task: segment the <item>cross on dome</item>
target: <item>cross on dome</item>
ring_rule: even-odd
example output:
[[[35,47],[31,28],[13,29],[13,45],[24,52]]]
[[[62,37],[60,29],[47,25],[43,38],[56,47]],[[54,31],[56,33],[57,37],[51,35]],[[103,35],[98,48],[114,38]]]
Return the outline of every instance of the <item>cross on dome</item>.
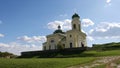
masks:
[[[76,17],[80,18],[80,17],[76,12],[72,17],[72,19]]]

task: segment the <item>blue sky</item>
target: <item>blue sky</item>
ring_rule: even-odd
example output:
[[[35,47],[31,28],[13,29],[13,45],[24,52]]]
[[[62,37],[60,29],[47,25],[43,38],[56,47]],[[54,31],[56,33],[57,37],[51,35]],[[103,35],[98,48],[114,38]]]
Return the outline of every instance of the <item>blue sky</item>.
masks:
[[[70,28],[71,17],[75,12],[79,14],[82,25],[82,30],[87,34],[87,38],[88,46],[92,46],[92,44],[102,43],[115,42],[120,42],[120,0],[76,0],[72,1],[68,0],[0,0],[0,51],[7,51],[16,54],[21,54],[19,53],[23,51],[34,50],[41,50],[42,48],[42,43],[46,40],[45,37],[46,35],[50,34],[54,33],[53,32],[56,28],[56,26],[60,24],[62,27],[63,31],[69,30]]]

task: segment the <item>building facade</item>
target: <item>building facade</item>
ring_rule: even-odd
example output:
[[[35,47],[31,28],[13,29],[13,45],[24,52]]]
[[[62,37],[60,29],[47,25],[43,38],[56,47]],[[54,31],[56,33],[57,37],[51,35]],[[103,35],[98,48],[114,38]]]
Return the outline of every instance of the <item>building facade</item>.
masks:
[[[50,50],[59,49],[60,47],[65,48],[74,48],[83,47],[87,47],[86,36],[86,34],[81,31],[81,25],[80,16],[79,15],[75,13],[72,17],[71,25],[72,29],[65,32],[62,31],[60,26],[59,24],[58,29],[53,32],[54,33],[46,36],[47,40],[44,44],[43,42],[43,50]]]

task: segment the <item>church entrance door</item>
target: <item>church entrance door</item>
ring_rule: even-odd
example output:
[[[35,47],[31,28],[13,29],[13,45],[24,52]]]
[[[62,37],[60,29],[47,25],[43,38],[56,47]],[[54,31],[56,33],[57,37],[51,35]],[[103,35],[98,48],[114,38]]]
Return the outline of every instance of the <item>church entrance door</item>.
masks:
[[[81,46],[84,47],[84,45],[81,41]]]
[[[70,48],[72,48],[72,43],[70,43]]]

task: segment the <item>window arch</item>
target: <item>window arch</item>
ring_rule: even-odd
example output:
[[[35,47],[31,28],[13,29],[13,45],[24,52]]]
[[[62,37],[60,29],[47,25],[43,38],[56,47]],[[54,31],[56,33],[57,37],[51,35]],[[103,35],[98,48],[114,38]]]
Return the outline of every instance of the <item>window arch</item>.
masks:
[[[76,29],[76,24],[73,24],[73,28]]]
[[[70,48],[72,48],[72,43],[70,43]]]
[[[81,47],[84,47],[84,45],[81,41]]]
[[[69,36],[72,37],[72,35]]]
[[[64,49],[65,48],[65,44],[63,44]]]

